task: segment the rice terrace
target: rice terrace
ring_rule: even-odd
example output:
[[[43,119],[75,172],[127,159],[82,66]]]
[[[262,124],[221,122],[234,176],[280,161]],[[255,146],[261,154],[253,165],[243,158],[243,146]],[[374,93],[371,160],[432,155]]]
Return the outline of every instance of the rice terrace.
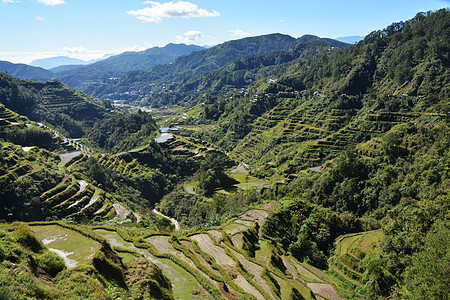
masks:
[[[43,0],[33,1],[3,0],[0,4],[0,28],[3,32],[0,47],[0,299],[198,299],[251,300],[450,299],[450,13],[447,0],[349,1],[196,1],[103,1]]]

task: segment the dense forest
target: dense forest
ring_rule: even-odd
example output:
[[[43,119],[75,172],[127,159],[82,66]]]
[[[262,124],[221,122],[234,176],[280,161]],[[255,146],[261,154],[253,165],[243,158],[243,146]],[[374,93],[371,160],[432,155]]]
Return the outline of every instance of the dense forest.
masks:
[[[0,299],[9,298],[178,299],[445,299],[449,298],[450,168],[450,48],[450,11],[446,9],[417,14],[414,18],[371,33],[355,46],[307,35],[297,39],[278,34],[236,40],[176,58],[173,63],[152,66],[147,70],[126,73],[109,84],[92,84],[81,93],[57,80],[44,82],[27,81],[0,72],[0,273]],[[108,99],[98,100],[113,92],[123,93],[135,88],[154,93],[140,103],[151,107],[114,107]],[[64,234],[91,251],[84,253],[77,246],[62,243]]]

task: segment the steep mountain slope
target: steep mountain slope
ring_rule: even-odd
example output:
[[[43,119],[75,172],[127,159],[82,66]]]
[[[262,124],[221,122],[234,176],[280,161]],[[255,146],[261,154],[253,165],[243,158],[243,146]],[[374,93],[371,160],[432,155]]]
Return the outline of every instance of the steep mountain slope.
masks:
[[[24,64],[15,64],[5,61],[0,61],[0,72],[4,72],[16,77],[23,79],[42,81],[46,81],[56,78],[55,74],[49,71],[39,67],[35,67]]]
[[[315,36],[306,35],[296,40],[298,42],[292,47],[286,50],[275,50],[237,58],[220,69],[193,76],[185,77],[179,81],[167,84],[164,90],[152,93],[150,104],[155,105],[173,104],[185,99],[193,99],[206,92],[223,92],[239,88],[245,88],[249,85],[258,80],[269,78],[277,78],[280,74],[284,74],[295,71],[297,65],[302,63],[303,60],[313,57],[318,53],[324,50],[331,52],[338,48],[344,48],[348,45],[334,40],[323,38],[319,38]],[[269,81],[274,81],[274,79],[269,79]]]
[[[0,72],[0,102],[10,109],[29,118],[34,121],[41,122],[46,122],[52,125],[71,137],[81,137],[85,132],[84,128],[98,120],[103,118],[109,114],[106,108],[92,98],[82,93],[76,91],[64,85],[58,81],[50,81],[45,83],[32,81],[21,80]]]
[[[79,154],[67,162],[60,161],[61,156],[46,150],[15,145],[11,138],[19,140],[31,133],[48,141],[48,133],[29,130],[34,124],[6,108],[0,107],[0,186],[0,200],[7,203],[0,211],[0,220],[64,218],[64,222],[43,222],[29,224],[37,235],[27,233],[25,241],[45,240],[53,249],[71,259],[88,259],[66,283],[71,283],[81,270],[99,296],[171,298],[170,285],[157,271],[144,273],[154,263],[172,281],[173,298],[327,299],[445,299],[449,297],[450,167],[449,115],[450,107],[450,75],[449,71],[450,11],[444,8],[436,12],[420,13],[412,20],[394,24],[345,49],[335,49],[320,42],[318,47],[307,48],[307,55],[291,60],[293,51],[310,43],[298,43],[293,48],[234,59],[222,69],[210,71],[213,80],[193,76],[183,82],[178,91],[175,82],[169,86],[179,95],[188,90],[188,82],[203,93],[194,96],[198,118],[179,119],[192,126],[172,127],[174,137],[165,143],[151,142],[156,124],[142,112],[99,118],[86,133],[104,149],[98,154]],[[0,246],[0,272],[27,274],[19,277],[3,276],[8,297],[16,290],[38,298],[46,290],[31,277],[46,278],[41,270],[59,273],[54,282],[67,278],[59,263],[40,246],[32,254],[22,243],[15,252]],[[0,74],[1,99],[10,106],[19,99],[22,107],[38,107],[42,99],[72,99],[71,90],[57,82],[42,84],[19,80]],[[231,157],[240,162],[241,187],[219,190]],[[168,220],[157,217],[149,211],[165,195],[156,208],[167,216],[176,217],[184,228],[176,234],[156,232],[173,229]],[[11,232],[18,233],[12,224],[0,229],[0,244],[18,245]],[[259,80],[249,85],[226,76],[248,70]],[[264,183],[254,190],[247,181],[257,175]],[[58,237],[73,236],[71,231],[83,233],[67,245]],[[196,67],[212,67],[207,63],[192,64],[191,74],[203,72]],[[147,145],[128,151],[136,140],[143,140]],[[97,247],[104,245],[92,258],[85,250]],[[175,70],[162,79],[183,78]],[[66,225],[72,222],[82,222],[83,228]],[[88,246],[73,249],[75,241]],[[119,153],[114,154],[104,153],[105,148]],[[227,156],[213,148],[224,148]],[[49,94],[40,92],[47,87]]]
[[[155,47],[139,52],[126,52],[89,65],[80,67],[72,70],[62,71],[58,73],[58,78],[67,85],[77,88],[92,82],[102,81],[105,79],[118,77],[125,73],[130,71],[145,70],[156,64],[165,64],[170,63],[179,56],[187,55],[195,51],[201,51],[203,47],[193,45],[175,44],[169,44],[164,47]]]
[[[399,95],[403,93],[411,95],[425,95],[430,94],[434,96],[448,97],[449,89],[448,85],[449,47],[448,40],[450,33],[448,15],[448,11],[443,10],[433,13],[418,13],[415,18],[405,22],[395,23],[382,30],[373,32],[365,37],[365,39],[356,45],[330,56],[323,54],[299,68],[295,74],[280,78],[280,83],[300,90],[305,89],[313,89],[325,94],[342,93],[350,95],[367,94],[372,87],[378,94],[390,94]]]
[[[110,94],[115,92],[120,93],[129,92],[132,90],[140,90],[149,93],[155,85],[162,87],[169,82],[176,81],[196,75],[200,75],[206,72],[216,70],[224,66],[235,59],[248,55],[252,55],[275,50],[286,50],[292,47],[297,43],[313,39],[317,39],[317,37],[306,36],[299,39],[296,39],[286,35],[276,34],[271,34],[262,36],[246,38],[239,40],[230,41],[202,51],[195,52],[191,54],[177,59],[169,65],[157,65],[145,72],[133,72],[126,74],[114,82],[108,82],[102,85],[93,85],[86,88],[85,91],[90,94],[99,97],[105,97]]]
[[[271,178],[275,187],[266,191],[264,197],[292,199],[293,204],[268,221],[272,225],[266,232],[273,242],[299,259],[304,259],[324,268],[333,240],[334,230],[340,227],[338,220],[318,209],[308,217],[307,203],[314,203],[351,216],[363,216],[370,226],[383,228],[384,237],[374,237],[374,252],[369,255],[363,251],[345,255],[338,251],[335,258],[329,261],[333,276],[346,285],[363,292],[366,298],[389,297],[421,298],[426,297],[438,299],[448,297],[448,292],[442,292],[435,286],[443,286],[448,282],[445,277],[449,251],[438,243],[449,244],[442,239],[449,226],[449,147],[448,143],[450,102],[449,41],[450,11],[445,9],[434,12],[420,13],[412,20],[394,24],[381,31],[374,32],[356,45],[331,53],[323,52],[299,65],[294,74],[286,74],[273,83],[261,82],[255,83],[247,96],[227,95],[204,107],[205,116],[209,114],[220,121],[215,131],[200,135],[212,142],[220,142],[231,150],[231,155],[250,164],[250,174]],[[243,113],[255,121],[247,125]],[[440,274],[436,282],[432,283],[433,274]],[[425,261],[430,264],[428,269],[420,265]],[[254,95],[255,91],[263,91],[267,94]],[[412,283],[422,282],[417,288]],[[230,139],[237,136],[246,138]]]
[[[448,12],[444,10],[431,14],[419,14],[414,20],[389,26],[386,30],[369,34],[364,41],[343,50],[319,52],[313,59],[306,59],[295,66],[295,73],[282,76],[272,82],[258,82],[253,84],[252,91],[245,97],[234,94],[235,100],[228,97],[217,97],[216,103],[204,106],[204,115],[207,119],[214,115],[219,124],[215,132],[205,134],[212,142],[222,144],[221,140],[227,140],[227,148],[245,159],[251,158],[257,167],[268,168],[280,172],[285,169],[286,175],[294,169],[300,170],[309,167],[317,167],[345,147],[367,139],[389,129],[398,122],[415,120],[420,117],[438,118],[447,113],[449,106],[450,85],[449,60],[446,54],[449,50],[448,40],[450,36]],[[410,64],[403,67],[400,58]],[[240,118],[244,111],[250,118]],[[229,139],[230,135],[239,137]]]

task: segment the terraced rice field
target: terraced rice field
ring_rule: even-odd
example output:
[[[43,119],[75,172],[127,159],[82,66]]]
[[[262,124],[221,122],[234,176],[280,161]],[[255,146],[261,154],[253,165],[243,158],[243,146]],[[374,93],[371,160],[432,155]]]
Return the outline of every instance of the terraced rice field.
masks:
[[[101,248],[101,244],[92,239],[87,237],[76,231],[56,225],[37,225],[31,227],[32,229],[41,240],[46,247],[63,258],[67,268],[74,267],[79,264],[90,264],[95,253]]]
[[[245,249],[244,235],[247,231],[263,224],[272,211],[276,208],[276,204],[269,204],[261,208],[250,209],[240,216],[221,227],[206,229],[178,238],[168,234],[154,234],[136,244],[137,240],[130,237],[125,238],[113,228],[93,228],[91,232],[100,238],[104,238],[119,254],[125,262],[135,257],[143,257],[158,266],[171,281],[175,298],[180,299],[234,299],[245,296],[260,299],[288,299],[294,287],[307,299],[311,299],[311,292],[319,299],[342,299],[337,290],[333,281],[323,272],[306,264],[296,261],[293,257],[281,255],[284,267],[281,271],[269,263],[272,250],[270,243],[262,239],[258,240],[259,248],[253,257],[249,256]],[[89,263],[95,253],[100,247],[100,243],[77,232],[77,231],[53,224],[54,225],[36,225],[31,228],[47,246],[64,258],[68,267]]]
[[[337,239],[335,255],[329,259],[330,270],[332,275],[345,284],[357,288],[363,286],[363,280],[362,282],[363,275],[362,273],[365,268],[364,265],[365,258],[369,256],[369,254],[376,250],[380,243],[383,237],[383,232],[380,230],[357,233],[343,236]]]

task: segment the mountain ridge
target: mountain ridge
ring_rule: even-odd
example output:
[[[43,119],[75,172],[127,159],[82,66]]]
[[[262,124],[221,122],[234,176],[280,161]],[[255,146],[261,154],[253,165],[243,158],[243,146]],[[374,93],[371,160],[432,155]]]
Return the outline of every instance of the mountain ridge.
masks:
[[[24,64],[16,64],[6,61],[0,61],[0,72],[6,72],[11,75],[18,78],[31,80],[42,81],[46,81],[56,78],[55,74],[43,68],[39,67],[35,67]]]
[[[94,84],[83,89],[86,92],[96,97],[100,96],[104,98],[115,92],[121,93],[128,92],[133,88],[138,88],[142,91],[150,92],[153,88],[148,84],[164,86],[169,82],[177,81],[196,76],[219,69],[236,59],[249,55],[255,55],[276,50],[287,50],[295,45],[299,43],[320,39],[319,37],[311,35],[305,35],[297,39],[285,34],[275,33],[270,34],[228,41],[210,48],[177,58],[173,63],[166,65],[156,65],[146,71],[139,71],[126,73],[114,82],[105,82],[101,84]],[[329,39],[321,39],[324,41],[345,47],[347,44]]]
[[[194,51],[198,51],[205,48],[196,45],[174,44],[169,44],[163,47],[155,47],[139,52],[125,52],[94,63],[71,70],[63,71],[58,73],[58,78],[67,85],[77,88],[90,82],[95,81],[100,81],[106,78],[111,78],[118,77],[124,73],[131,71],[145,70],[156,64],[170,63],[179,56],[188,54]]]

